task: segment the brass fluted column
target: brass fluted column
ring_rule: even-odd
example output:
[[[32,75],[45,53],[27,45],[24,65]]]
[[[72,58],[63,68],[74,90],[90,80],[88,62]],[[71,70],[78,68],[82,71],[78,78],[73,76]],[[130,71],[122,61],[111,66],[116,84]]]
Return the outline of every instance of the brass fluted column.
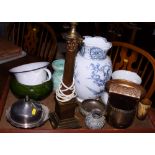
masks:
[[[78,33],[76,31],[76,27],[77,23],[72,23],[71,27],[71,31],[65,36],[66,39],[67,49],[65,63],[64,74],[63,78],[63,82],[68,86],[70,86],[71,85],[73,81],[74,67],[75,56],[77,52],[78,46],[80,42],[80,37]]]

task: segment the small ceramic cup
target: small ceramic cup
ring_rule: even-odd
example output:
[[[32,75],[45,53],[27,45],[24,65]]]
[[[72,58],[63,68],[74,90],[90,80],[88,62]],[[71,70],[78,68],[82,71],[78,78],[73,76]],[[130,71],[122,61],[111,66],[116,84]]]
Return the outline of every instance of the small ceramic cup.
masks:
[[[150,107],[151,109],[152,102],[147,98],[145,98],[138,103],[137,114],[137,118],[140,120],[144,120],[148,114]]]
[[[104,125],[106,121],[105,120],[105,116],[104,116],[102,111],[99,109],[94,109],[87,115],[86,115],[85,119],[85,123],[88,128],[91,129],[99,129],[103,128]]]

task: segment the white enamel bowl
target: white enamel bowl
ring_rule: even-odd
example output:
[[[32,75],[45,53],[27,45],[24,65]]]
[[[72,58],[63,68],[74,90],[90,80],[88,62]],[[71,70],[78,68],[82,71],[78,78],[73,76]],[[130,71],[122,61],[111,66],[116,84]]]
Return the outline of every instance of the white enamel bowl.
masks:
[[[15,76],[18,82],[25,85],[38,85],[46,82],[50,80],[52,76],[50,70],[46,68],[49,64],[49,62],[36,62],[32,63],[26,64],[19,66],[15,67],[9,70],[9,72],[13,73]]]
[[[142,82],[142,80],[140,76],[136,73],[131,71],[125,70],[117,70],[113,72],[112,75],[112,79],[117,79],[126,80],[140,85]]]

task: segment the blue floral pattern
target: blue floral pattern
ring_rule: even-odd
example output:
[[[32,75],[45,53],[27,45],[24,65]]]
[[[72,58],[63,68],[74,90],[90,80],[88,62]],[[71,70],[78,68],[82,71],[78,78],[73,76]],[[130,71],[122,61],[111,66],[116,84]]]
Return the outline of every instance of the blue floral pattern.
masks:
[[[91,59],[104,59],[105,58],[105,54],[103,50],[99,48],[95,47],[94,47],[90,49],[90,55]]]
[[[112,72],[111,67],[110,65],[101,66],[99,63],[95,64],[91,63],[90,66],[91,70],[92,70],[91,74],[91,78],[87,78],[90,79],[94,82],[92,83],[95,83],[97,86],[102,87],[105,85],[105,84],[110,78]]]

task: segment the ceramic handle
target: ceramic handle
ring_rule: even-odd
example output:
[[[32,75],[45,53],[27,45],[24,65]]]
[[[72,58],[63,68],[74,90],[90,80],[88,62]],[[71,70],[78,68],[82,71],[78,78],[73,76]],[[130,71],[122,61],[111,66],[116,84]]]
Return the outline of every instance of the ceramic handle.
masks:
[[[50,80],[52,76],[51,72],[50,71],[50,70],[45,68],[44,71],[46,71],[48,75],[48,78],[43,82],[46,82]]]
[[[107,93],[106,91],[102,93],[101,98],[104,104],[107,105],[109,96],[108,91]]]

